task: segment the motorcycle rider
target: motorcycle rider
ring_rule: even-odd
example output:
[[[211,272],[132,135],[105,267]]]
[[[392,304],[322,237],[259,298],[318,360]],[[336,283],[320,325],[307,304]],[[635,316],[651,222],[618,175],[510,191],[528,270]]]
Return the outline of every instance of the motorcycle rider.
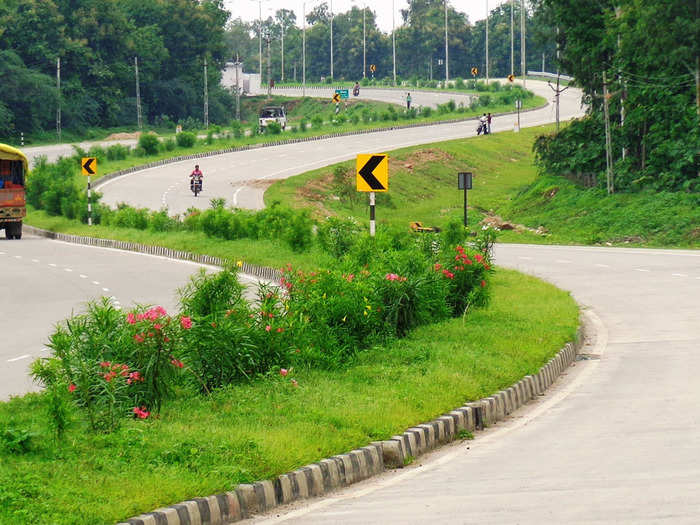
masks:
[[[359,82],[356,82],[353,88],[353,94],[354,96],[358,96],[359,95],[360,87]]]
[[[203,178],[203,174],[201,170],[199,169],[199,165],[195,165],[194,171],[190,174],[191,184],[191,188],[193,191],[194,184],[199,184],[201,192]]]

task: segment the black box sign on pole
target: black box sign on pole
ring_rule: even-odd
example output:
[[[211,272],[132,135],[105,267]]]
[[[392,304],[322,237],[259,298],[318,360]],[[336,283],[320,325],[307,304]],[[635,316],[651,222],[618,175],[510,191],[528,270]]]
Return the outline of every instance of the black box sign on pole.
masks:
[[[472,189],[472,173],[468,172],[462,172],[458,174],[458,189],[462,190],[465,189]]]

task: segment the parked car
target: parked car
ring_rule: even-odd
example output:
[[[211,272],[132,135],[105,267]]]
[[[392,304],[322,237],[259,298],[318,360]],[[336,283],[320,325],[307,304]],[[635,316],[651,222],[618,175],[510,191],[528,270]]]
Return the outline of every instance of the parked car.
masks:
[[[261,109],[259,120],[260,132],[264,131],[270,121],[278,123],[283,131],[286,127],[287,119],[285,109],[281,106],[266,106]]]

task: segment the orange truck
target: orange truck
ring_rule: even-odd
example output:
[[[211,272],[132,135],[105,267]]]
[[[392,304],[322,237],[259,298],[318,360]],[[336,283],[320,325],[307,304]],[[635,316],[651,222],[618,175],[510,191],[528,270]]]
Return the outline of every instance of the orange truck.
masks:
[[[5,144],[0,144],[0,229],[5,229],[6,239],[20,239],[22,235],[22,221],[26,214],[25,182],[28,171],[28,162],[26,156],[18,150]]]

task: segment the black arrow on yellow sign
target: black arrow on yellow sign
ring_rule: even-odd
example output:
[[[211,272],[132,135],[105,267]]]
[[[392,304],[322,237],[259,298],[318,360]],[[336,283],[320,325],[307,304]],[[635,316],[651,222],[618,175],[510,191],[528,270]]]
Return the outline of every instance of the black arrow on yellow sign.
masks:
[[[359,171],[359,174],[365,181],[372,190],[380,191],[386,189],[382,183],[377,179],[373,172],[377,167],[386,157],[385,155],[373,155]]]
[[[93,170],[92,165],[96,160],[96,158],[85,158],[87,159],[83,159],[82,167],[83,171],[83,173],[91,175],[93,175],[97,172]]]

